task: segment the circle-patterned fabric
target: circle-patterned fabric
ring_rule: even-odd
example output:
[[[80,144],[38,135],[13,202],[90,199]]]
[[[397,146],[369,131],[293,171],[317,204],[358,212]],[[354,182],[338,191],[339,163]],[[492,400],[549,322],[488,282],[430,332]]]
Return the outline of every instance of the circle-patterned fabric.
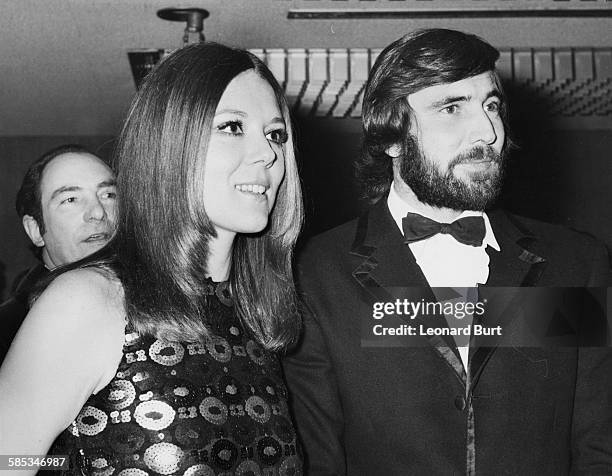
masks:
[[[302,475],[302,463],[295,432],[287,407],[287,391],[282,379],[279,361],[276,355],[265,350],[245,332],[230,301],[213,298],[217,314],[209,326],[213,332],[210,338],[200,344],[170,342],[126,332],[123,357],[113,380],[99,393],[90,397],[73,423],[57,440],[49,454],[69,454],[71,466],[68,474],[137,476],[175,475]]]

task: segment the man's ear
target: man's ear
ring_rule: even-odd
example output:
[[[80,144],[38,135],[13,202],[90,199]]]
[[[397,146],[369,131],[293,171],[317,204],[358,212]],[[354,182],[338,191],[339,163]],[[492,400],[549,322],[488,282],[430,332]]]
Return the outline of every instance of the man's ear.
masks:
[[[390,146],[389,146],[385,151],[387,155],[394,159],[399,157],[401,154],[401,148],[399,144],[394,144]]]
[[[24,215],[22,218],[22,224],[26,233],[34,245],[38,247],[44,247],[45,243],[43,238],[40,232],[39,226],[37,222],[32,216],[28,215]]]

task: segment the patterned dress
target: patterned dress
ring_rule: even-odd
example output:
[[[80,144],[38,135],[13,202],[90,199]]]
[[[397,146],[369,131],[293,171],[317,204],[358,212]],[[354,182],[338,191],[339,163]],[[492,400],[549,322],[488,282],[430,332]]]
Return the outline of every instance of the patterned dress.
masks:
[[[277,356],[265,350],[246,333],[236,315],[224,283],[219,285],[211,283],[211,299],[216,318],[209,325],[212,336],[201,344],[187,344],[160,340],[126,332],[122,359],[114,378],[103,390],[90,397],[72,425],[60,435],[49,454],[69,454],[71,467],[68,474],[135,476],[172,475],[200,476],[219,475],[302,475],[302,461],[287,405],[287,394]]]

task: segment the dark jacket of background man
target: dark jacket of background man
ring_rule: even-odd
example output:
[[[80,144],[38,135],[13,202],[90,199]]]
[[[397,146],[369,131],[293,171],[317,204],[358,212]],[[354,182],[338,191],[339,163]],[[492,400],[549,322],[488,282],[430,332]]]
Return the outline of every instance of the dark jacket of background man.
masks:
[[[34,267],[26,271],[25,275],[19,276],[12,296],[0,306],[0,363],[2,362],[19,328],[29,309],[28,297],[38,281],[50,273],[41,263]]]

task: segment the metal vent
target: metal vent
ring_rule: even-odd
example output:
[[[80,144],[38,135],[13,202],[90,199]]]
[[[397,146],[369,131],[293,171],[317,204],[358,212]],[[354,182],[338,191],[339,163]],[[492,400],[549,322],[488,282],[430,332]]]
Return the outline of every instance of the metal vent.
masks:
[[[612,129],[612,48],[555,48],[517,49],[501,48],[497,68],[513,99],[511,109],[528,111],[537,108],[540,117],[545,116],[551,119],[553,125],[563,128],[594,129]],[[381,49],[352,48],[348,49],[250,49],[253,53],[265,62],[284,89],[289,103],[298,116],[345,118],[357,118],[361,116],[362,94],[369,72]],[[150,64],[141,66],[141,71],[148,72],[158,60],[162,59],[174,50],[147,50]]]
[[[548,49],[527,50],[503,49],[497,66],[504,81],[512,92],[513,99],[526,102],[525,106],[537,106],[539,111],[556,120],[560,125],[581,128],[612,128],[612,48],[596,49]],[[251,51],[264,61],[284,88],[290,104],[300,116],[333,117],[360,117],[362,95],[369,71],[381,49],[256,49]]]

